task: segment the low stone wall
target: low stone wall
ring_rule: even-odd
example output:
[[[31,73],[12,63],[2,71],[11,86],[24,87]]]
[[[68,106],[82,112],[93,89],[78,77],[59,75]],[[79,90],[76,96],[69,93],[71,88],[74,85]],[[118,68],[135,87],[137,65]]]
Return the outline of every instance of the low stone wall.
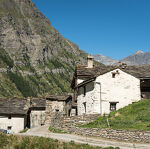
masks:
[[[100,137],[110,139],[121,141],[139,142],[141,142],[150,143],[150,132],[136,131],[117,130],[106,129],[92,128],[81,128],[73,127],[68,129],[63,128],[63,130],[69,132],[67,133],[71,133],[79,135],[89,136]]]
[[[56,117],[52,120],[52,123],[51,123],[53,127],[58,128],[67,129],[78,126],[78,125],[85,124],[91,122],[95,120],[100,116],[99,114],[87,115],[77,116],[67,117],[63,117],[63,115],[61,114],[58,114],[54,116]]]
[[[136,131],[118,130],[107,129],[93,128],[80,128],[76,126],[79,124],[83,124],[91,121],[96,119],[99,116],[97,115],[90,115],[86,116],[79,116],[67,118],[60,117],[58,116],[55,121],[54,119],[53,122],[52,126],[57,129],[61,129],[69,133],[78,134],[76,135],[90,136],[99,137],[116,140],[120,141],[124,141],[137,142],[150,143],[150,131]]]

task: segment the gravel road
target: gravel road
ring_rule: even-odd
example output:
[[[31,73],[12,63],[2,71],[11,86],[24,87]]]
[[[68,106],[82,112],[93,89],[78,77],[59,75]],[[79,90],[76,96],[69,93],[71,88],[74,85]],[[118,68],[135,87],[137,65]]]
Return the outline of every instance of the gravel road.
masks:
[[[120,142],[112,140],[104,140],[106,139],[92,137],[80,136],[72,134],[64,134],[52,133],[48,131],[48,126],[42,126],[40,127],[31,129],[27,132],[25,133],[17,134],[17,135],[34,136],[46,137],[60,140],[61,141],[68,142],[73,141],[77,143],[81,143],[88,144],[93,146],[108,147],[110,146],[115,147],[120,147],[120,149],[150,149],[150,144],[136,143],[132,144],[134,143]]]

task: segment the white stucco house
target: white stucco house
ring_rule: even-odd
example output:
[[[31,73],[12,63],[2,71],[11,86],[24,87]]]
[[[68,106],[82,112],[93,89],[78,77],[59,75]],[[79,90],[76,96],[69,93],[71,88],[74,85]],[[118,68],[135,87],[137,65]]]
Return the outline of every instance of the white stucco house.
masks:
[[[74,91],[73,105],[75,105],[74,108],[77,112],[77,115],[90,114],[108,114],[112,111],[117,110],[142,99],[142,98],[146,99],[150,99],[150,74],[146,67],[136,67],[124,65],[125,64],[118,66],[113,66],[107,67],[103,65],[99,67],[95,67],[93,64],[93,58],[92,56],[88,56],[88,61],[87,65],[76,65],[75,71],[72,82],[71,86]]]
[[[17,98],[6,99],[0,98],[0,129],[10,130],[15,133],[17,133],[23,130],[24,130],[25,127],[27,122],[27,114],[26,101],[25,99]]]
[[[45,121],[45,104],[46,100],[45,99],[37,98],[31,98],[25,99],[27,98],[20,98],[14,97],[12,98],[0,98],[0,129],[10,130],[15,133],[17,133],[25,129],[26,127],[31,128],[43,125]]]
[[[78,84],[76,88],[77,88],[77,101],[78,115],[89,114],[108,114],[112,111],[117,110],[135,102],[140,100],[141,98],[140,85],[140,80],[129,74],[124,72],[120,69],[116,69],[109,72],[102,74],[90,79],[88,79]]]

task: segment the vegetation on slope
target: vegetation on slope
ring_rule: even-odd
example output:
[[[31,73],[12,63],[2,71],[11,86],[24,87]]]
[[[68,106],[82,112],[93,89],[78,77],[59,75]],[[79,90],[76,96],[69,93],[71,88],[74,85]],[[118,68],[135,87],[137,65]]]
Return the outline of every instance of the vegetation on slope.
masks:
[[[55,60],[49,61],[44,65],[40,66],[44,68],[46,67],[52,70],[53,69],[61,69],[65,70],[64,72],[56,73],[50,72],[46,72],[43,74],[38,74],[30,64],[28,60],[25,66],[16,66],[13,61],[5,50],[1,48],[0,51],[0,69],[2,69],[2,71],[0,74],[0,97],[8,97],[17,96],[28,97],[30,96],[35,97],[44,96],[48,94],[60,94],[69,92],[73,92],[70,88],[71,79],[71,75],[69,75],[69,73],[73,73],[73,68],[64,63],[60,63],[59,61]],[[28,74],[23,76],[20,71],[26,71],[30,73],[33,73],[33,75]],[[15,68],[17,70],[15,71],[11,72],[11,68]]]
[[[150,131],[150,100],[141,100],[141,101],[134,103],[121,109],[117,111],[112,112],[107,116],[103,116],[99,117],[96,121],[83,125],[80,127],[98,128],[107,128],[118,129],[135,130],[146,130]]]
[[[100,147],[93,147],[86,144],[76,144],[72,141],[69,143],[59,142],[58,140],[54,140],[49,138],[37,137],[24,137],[10,136],[5,135],[1,134],[0,135],[0,149],[32,149],[105,149]],[[116,149],[112,147],[107,147],[109,148],[105,148],[106,149]],[[120,148],[115,148],[118,149]]]
[[[42,75],[37,74],[33,75],[22,76],[21,73],[17,73],[9,72],[8,73],[4,73],[0,74],[0,97],[10,97],[14,96],[25,97],[38,97],[45,96],[49,94],[57,94],[61,95],[62,94],[66,94],[70,92],[72,92],[70,86],[70,80],[65,76],[68,75],[63,73],[57,74],[49,73],[45,73]]]
[[[8,54],[4,49],[0,48],[0,67],[4,68],[5,67],[10,66],[8,67],[12,68],[14,64],[13,61]]]
[[[49,126],[48,130],[53,133],[66,133],[66,132],[60,129],[56,129],[51,126]]]

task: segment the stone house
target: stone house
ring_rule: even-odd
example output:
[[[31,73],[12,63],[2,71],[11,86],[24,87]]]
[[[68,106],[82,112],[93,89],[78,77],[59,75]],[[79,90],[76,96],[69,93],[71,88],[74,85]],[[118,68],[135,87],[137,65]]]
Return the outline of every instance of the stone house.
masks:
[[[101,67],[94,67],[93,62],[93,57],[89,56],[88,57],[88,62],[87,66],[81,66],[77,65],[75,71],[72,82],[71,86],[74,91],[73,105],[76,105],[77,113],[80,115],[84,113],[90,114],[93,113],[107,114],[112,110],[116,110],[141,99],[142,98],[149,99],[150,97],[150,72],[148,68],[147,67],[129,66],[125,65],[115,66],[109,66],[107,67],[102,65]]]
[[[0,98],[0,128],[2,129],[9,130],[9,129],[16,133],[20,132],[22,130],[27,127],[27,128],[31,128],[36,127],[50,123],[52,119],[56,118],[57,114],[59,114],[63,116],[69,116],[71,111],[72,103],[72,96],[70,95],[66,96],[50,96],[46,98],[15,98],[17,97],[11,98]]]
[[[72,107],[72,97],[71,95],[61,96],[56,96],[52,95],[48,97],[46,97],[46,123],[47,124],[51,124],[53,120],[53,119],[57,118],[58,115],[61,116],[59,115],[64,116],[70,116]]]

